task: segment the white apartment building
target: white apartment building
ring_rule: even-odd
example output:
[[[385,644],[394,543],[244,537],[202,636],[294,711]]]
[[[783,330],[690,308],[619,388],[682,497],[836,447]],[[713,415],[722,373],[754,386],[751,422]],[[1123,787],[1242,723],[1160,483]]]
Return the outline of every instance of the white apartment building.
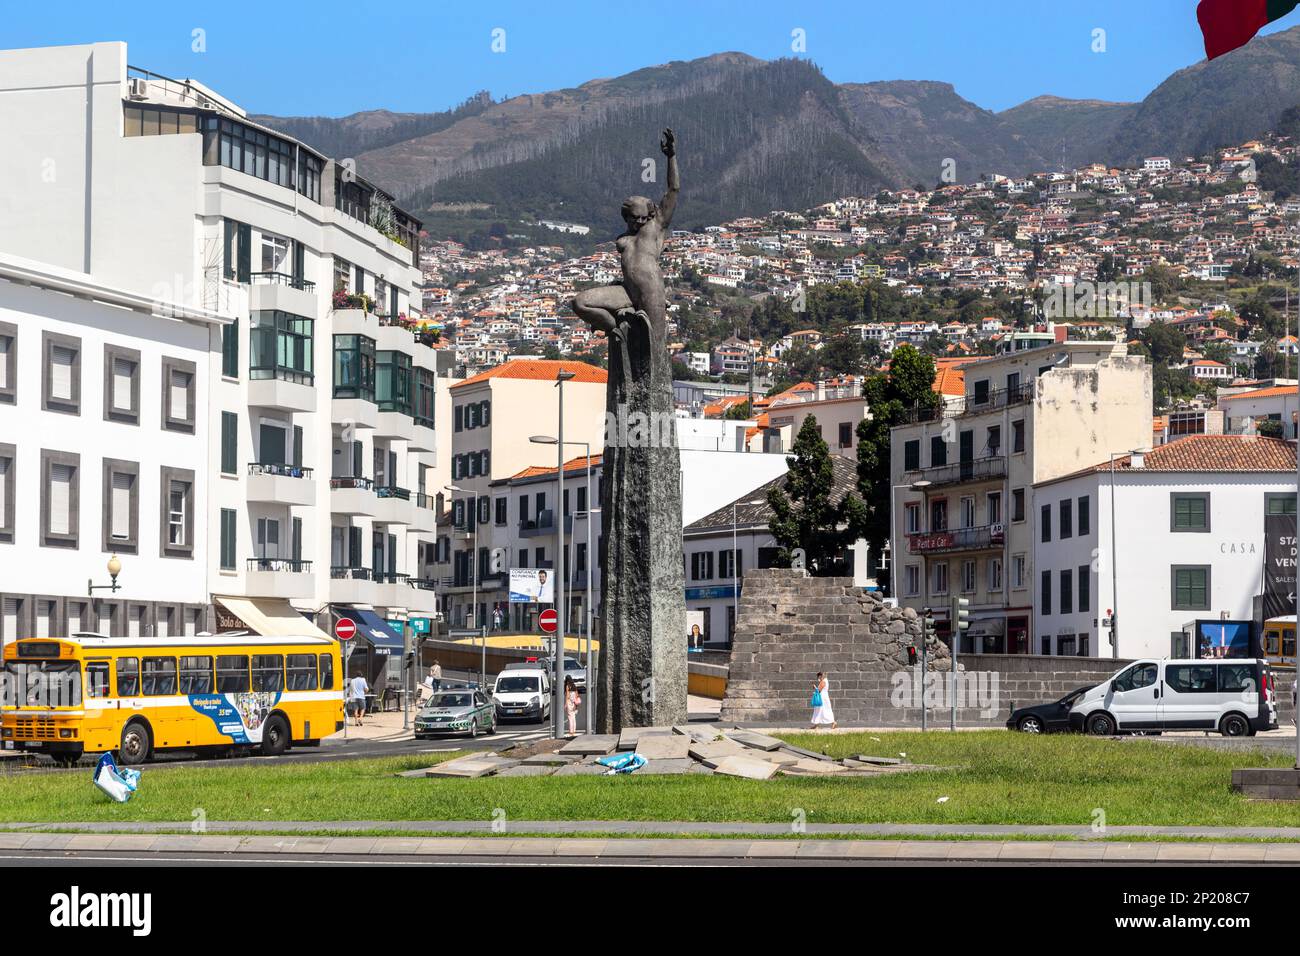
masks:
[[[208,436],[208,357],[211,338],[227,321],[209,311],[181,306],[163,308],[148,297],[98,282],[81,273],[5,254],[0,255],[0,563],[5,569],[0,592],[0,642],[92,630],[139,636],[197,633],[208,626],[205,566],[208,548],[206,513],[211,482],[206,467]],[[114,555],[121,564],[116,591],[106,566]]]
[[[1218,404],[1224,413],[1224,432],[1241,433],[1266,421],[1278,422],[1281,427],[1283,436],[1294,439],[1297,435],[1297,410],[1300,406],[1300,390],[1293,384],[1245,390],[1226,395],[1220,393]]]
[[[409,326],[419,300],[419,223],[347,165],[248,119],[245,111],[195,80],[174,80],[129,65],[125,43],[0,51],[0,124],[10,136],[0,159],[5,213],[0,219],[0,252],[20,254],[191,312],[218,315],[196,372],[205,389],[205,454],[191,456],[191,468],[210,477],[196,522],[207,534],[198,576],[219,612],[218,627],[247,625],[257,631],[308,615],[328,626],[336,606],[355,606],[392,620],[434,614],[433,591],[409,584],[419,576],[420,546],[433,538],[434,501],[426,491],[445,484],[450,448],[439,448],[433,430],[446,380],[438,377],[438,351],[421,342]]]
[[[1142,453],[1115,458],[1113,477],[1109,459],[1033,487],[1038,510],[1033,558],[1037,576],[1034,652],[1122,658],[1198,656],[1188,626],[1199,619],[1256,620],[1255,602],[1264,589],[1265,516],[1296,514],[1296,463],[1294,442],[1240,435],[1191,435]],[[1116,649],[1103,622],[1111,611],[1116,611],[1120,634]]]
[[[937,410],[911,413],[909,422],[892,429],[892,592],[903,606],[933,609],[941,633],[947,633],[949,599],[959,594],[970,601],[971,623],[962,652],[1033,653],[1035,484],[1074,472],[1118,452],[1149,446],[1152,434],[1152,381],[1150,368],[1142,358],[1129,355],[1123,342],[1051,342],[964,365],[964,397]]]

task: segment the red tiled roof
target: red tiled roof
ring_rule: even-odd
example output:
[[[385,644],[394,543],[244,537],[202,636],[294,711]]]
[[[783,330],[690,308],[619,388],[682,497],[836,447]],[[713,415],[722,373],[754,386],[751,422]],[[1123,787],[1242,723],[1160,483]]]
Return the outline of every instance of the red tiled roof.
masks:
[[[1249,435],[1192,435],[1175,440],[1145,453],[1142,470],[1173,472],[1237,472],[1274,471],[1295,473],[1297,466],[1295,445],[1292,441]],[[1115,470],[1132,470],[1131,454],[1115,460]],[[1103,472],[1109,471],[1110,463],[1108,459],[1088,470]]]
[[[1299,393],[1296,386],[1274,386],[1221,397],[1219,402],[1241,399],[1268,398],[1286,396],[1295,396]]]
[[[546,381],[554,381],[558,372],[563,371],[574,372],[574,378],[570,381],[590,383],[607,383],[607,371],[584,362],[560,360],[534,359],[514,359],[451,386],[451,388],[459,388],[491,378],[501,378]]]
[[[557,467],[530,466],[511,476],[509,480],[515,480],[546,475],[556,475]],[[580,456],[564,463],[564,469],[566,474],[572,471],[585,471],[588,461],[587,456]],[[603,460],[603,455],[594,455],[590,457],[591,467],[595,468],[600,466]]]
[[[959,367],[947,366],[937,370],[933,386],[933,390],[939,394],[947,396],[959,396],[964,394],[964,373]]]

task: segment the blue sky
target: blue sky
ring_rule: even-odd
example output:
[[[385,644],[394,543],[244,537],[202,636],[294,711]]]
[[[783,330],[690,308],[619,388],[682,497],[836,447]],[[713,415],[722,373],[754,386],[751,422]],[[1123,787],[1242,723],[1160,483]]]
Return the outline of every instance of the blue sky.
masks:
[[[513,0],[278,3],[237,1],[209,4],[68,0],[56,5],[0,0],[0,48],[126,40],[131,64],[170,76],[197,78],[254,112],[288,115],[342,115],[360,110],[434,111],[446,108],[485,88],[496,97],[561,88],[673,60],[736,49],[764,59],[792,55],[792,30],[804,30],[807,56],[837,82],[906,79],[942,80],[979,105],[997,111],[1044,93],[1068,97],[1137,101],[1172,72],[1204,58],[1193,0],[702,0],[652,3],[642,0]],[[492,52],[493,29],[504,29],[505,51]],[[1105,52],[1093,52],[1094,30],[1105,30]],[[1280,20],[1274,30],[1300,24],[1299,12]],[[194,52],[194,30],[203,30],[204,52]]]

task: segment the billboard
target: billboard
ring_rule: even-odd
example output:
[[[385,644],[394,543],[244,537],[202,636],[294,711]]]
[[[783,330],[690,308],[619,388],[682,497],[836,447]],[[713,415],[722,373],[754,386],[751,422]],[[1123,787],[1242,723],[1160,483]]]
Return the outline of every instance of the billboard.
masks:
[[[1264,582],[1262,601],[1263,620],[1296,613],[1296,539],[1297,527],[1295,515],[1275,514],[1265,514]]]
[[[510,569],[509,603],[554,603],[554,584],[552,572],[548,569]]]

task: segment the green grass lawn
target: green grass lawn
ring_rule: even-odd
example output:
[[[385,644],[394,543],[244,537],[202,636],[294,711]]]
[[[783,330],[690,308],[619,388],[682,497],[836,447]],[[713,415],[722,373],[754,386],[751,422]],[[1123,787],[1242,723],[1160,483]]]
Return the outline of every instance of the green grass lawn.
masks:
[[[15,773],[0,777],[0,822],[169,821],[187,826],[200,807],[210,821],[285,820],[489,820],[499,807],[513,820],[647,820],[785,822],[800,808],[813,823],[841,822],[1089,825],[1100,807],[1108,824],[1300,826],[1300,804],[1250,802],[1229,791],[1231,769],[1240,766],[1291,766],[1290,754],[1241,755],[1191,746],[1102,740],[1079,736],[1038,736],[991,732],[789,735],[790,742],[842,756],[861,752],[944,766],[943,770],[866,778],[776,778],[763,782],[712,776],[638,776],[456,780],[394,777],[394,773],[434,763],[428,756],[291,765],[145,767],[141,791],[127,804],[113,804],[92,786],[90,771],[46,774]]]

